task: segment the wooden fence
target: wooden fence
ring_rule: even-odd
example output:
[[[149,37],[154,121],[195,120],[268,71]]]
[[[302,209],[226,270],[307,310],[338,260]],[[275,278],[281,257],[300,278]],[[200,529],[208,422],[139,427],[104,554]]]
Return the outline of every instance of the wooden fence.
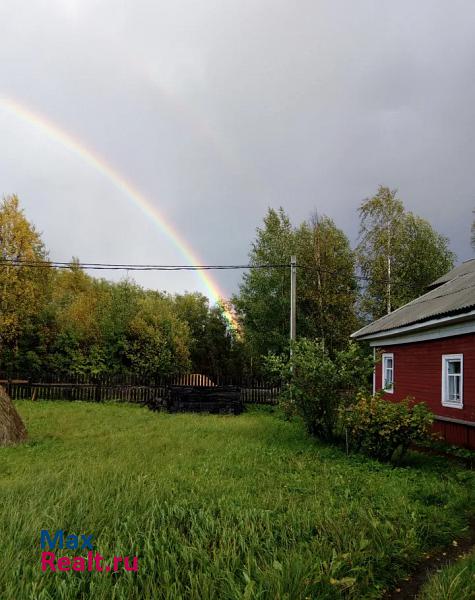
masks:
[[[25,399],[42,400],[77,400],[93,402],[116,401],[144,404],[149,404],[161,398],[165,397],[172,386],[202,387],[225,386],[234,386],[239,388],[241,402],[248,404],[277,404],[280,386],[275,383],[270,383],[259,379],[245,378],[237,381],[236,378],[220,377],[213,377],[200,374],[190,374],[173,377],[157,377],[149,380],[135,376],[104,376],[92,378],[75,375],[68,376],[52,374],[46,374],[36,378],[7,377],[0,375],[0,385],[4,386],[12,399],[19,400]]]

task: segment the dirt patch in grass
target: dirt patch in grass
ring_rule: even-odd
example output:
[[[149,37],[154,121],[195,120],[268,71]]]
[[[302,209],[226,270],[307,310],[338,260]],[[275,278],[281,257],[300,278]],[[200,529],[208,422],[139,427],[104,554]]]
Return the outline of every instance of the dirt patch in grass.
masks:
[[[440,569],[455,563],[475,548],[475,516],[470,521],[469,535],[465,537],[456,539],[452,543],[435,553],[427,554],[424,561],[418,564],[418,568],[414,571],[410,577],[400,582],[393,591],[389,592],[384,596],[383,600],[415,600],[422,588],[430,578]]]

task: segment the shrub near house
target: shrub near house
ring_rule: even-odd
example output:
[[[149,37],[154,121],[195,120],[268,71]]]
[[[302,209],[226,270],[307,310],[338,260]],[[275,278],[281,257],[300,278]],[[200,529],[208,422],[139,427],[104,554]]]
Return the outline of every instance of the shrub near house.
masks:
[[[350,448],[364,453],[380,460],[390,460],[396,456],[400,458],[405,454],[412,442],[422,442],[431,438],[431,429],[433,417],[424,404],[411,405],[410,398],[397,403],[388,403],[379,394],[375,396],[360,394],[355,404],[342,411],[342,423],[348,434],[348,440]]]
[[[350,344],[346,350],[330,355],[322,342],[303,339],[294,344],[290,360],[282,357],[270,356],[267,360],[267,364],[272,373],[277,373],[286,381],[280,398],[288,415],[298,414],[303,420],[309,433],[324,440],[331,440],[347,444],[349,449],[363,453],[380,460],[389,460],[402,457],[412,442],[417,441],[421,442],[430,438],[432,416],[424,404],[414,404],[408,399],[396,404],[388,403],[379,395],[371,395],[368,383],[374,365],[372,358],[356,345]]]
[[[271,355],[267,359],[267,369],[273,375],[278,375],[284,383],[281,395],[282,404],[288,414],[297,414],[301,416],[309,433],[325,440],[335,439],[341,436],[338,417],[339,409],[353,403],[358,393],[368,391],[368,382],[373,366],[373,360],[355,344],[349,344],[347,349],[330,354],[322,341],[303,339],[293,345],[291,358]]]

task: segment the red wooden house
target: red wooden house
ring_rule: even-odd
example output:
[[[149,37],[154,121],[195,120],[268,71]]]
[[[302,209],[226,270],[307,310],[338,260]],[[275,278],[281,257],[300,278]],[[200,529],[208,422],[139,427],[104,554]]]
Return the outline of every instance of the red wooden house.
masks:
[[[395,402],[411,396],[417,401],[424,401],[436,417],[435,428],[440,431],[448,443],[460,445],[475,450],[475,258],[454,269],[430,285],[427,293],[420,297],[352,334],[355,340],[367,340],[376,352],[381,352],[381,360],[377,362],[373,380],[374,392],[384,389],[386,398]]]

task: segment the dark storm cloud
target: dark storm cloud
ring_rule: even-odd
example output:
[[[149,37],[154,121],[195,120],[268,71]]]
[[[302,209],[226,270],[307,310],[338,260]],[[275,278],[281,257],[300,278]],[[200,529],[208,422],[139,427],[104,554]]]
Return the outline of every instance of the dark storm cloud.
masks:
[[[475,81],[475,8],[472,2],[303,1],[123,2],[59,0],[55,2],[0,2],[0,90],[46,115],[103,156],[138,187],[175,226],[205,262],[242,262],[268,205],[283,206],[297,223],[316,209],[331,216],[355,241],[357,232],[356,208],[381,183],[398,188],[407,207],[430,220],[437,229],[450,237],[460,260],[470,257],[469,228],[475,193],[473,182]],[[155,226],[99,173],[40,132],[0,109],[3,145],[0,150],[1,192],[19,192],[30,218],[41,228],[53,257],[60,259],[76,254],[86,260],[145,262],[181,262],[185,260]],[[142,281],[147,285],[176,290],[203,286],[193,275],[148,275]],[[236,275],[218,276],[227,293],[235,290]]]

